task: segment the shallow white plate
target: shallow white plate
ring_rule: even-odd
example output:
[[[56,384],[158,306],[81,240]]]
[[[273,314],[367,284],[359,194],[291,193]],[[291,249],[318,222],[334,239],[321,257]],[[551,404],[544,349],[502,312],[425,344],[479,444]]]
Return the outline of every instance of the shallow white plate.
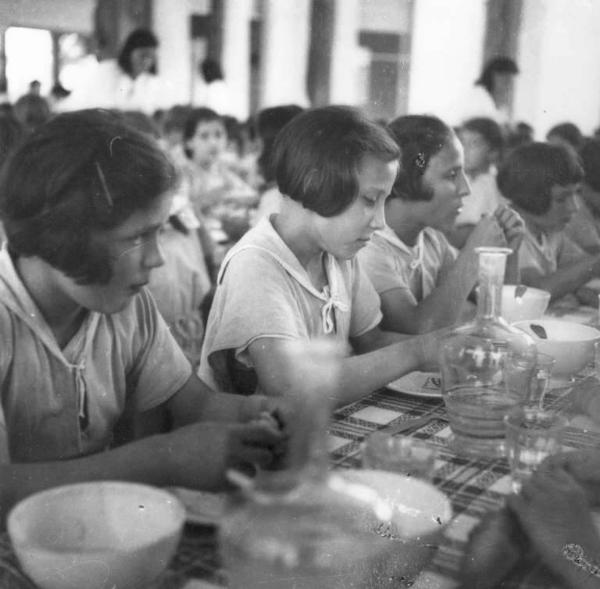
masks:
[[[226,501],[226,495],[223,493],[215,493],[199,491],[180,487],[171,487],[168,490],[181,500],[186,510],[186,522],[198,525],[217,525],[220,521],[224,513]]]
[[[439,373],[414,371],[388,384],[387,388],[395,391],[414,396],[429,398],[442,398],[441,387],[441,378]]]

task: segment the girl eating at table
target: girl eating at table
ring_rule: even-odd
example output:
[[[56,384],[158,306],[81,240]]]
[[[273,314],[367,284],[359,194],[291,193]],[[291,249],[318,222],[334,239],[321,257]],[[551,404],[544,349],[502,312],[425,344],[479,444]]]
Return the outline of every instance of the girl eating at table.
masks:
[[[505,246],[517,251],[523,234],[523,220],[507,206],[499,206],[492,215],[484,216],[475,226],[460,254],[449,244],[443,232],[451,230],[461,209],[463,197],[470,193],[463,166],[463,149],[454,132],[439,119],[429,116],[410,115],[393,120],[389,128],[401,151],[399,172],[390,197],[385,203],[386,225],[376,231],[369,243],[357,254],[364,269],[380,296],[384,328],[407,333],[422,333],[452,324],[472,311],[473,307],[467,299],[476,284],[478,259],[475,248],[483,246]],[[507,282],[518,282],[518,263],[516,255],[510,255],[507,267]]]
[[[600,254],[593,255],[587,254],[569,238],[564,231],[576,209],[576,199],[583,176],[583,171],[575,153],[563,147],[542,143],[532,143],[515,149],[506,158],[499,170],[497,179],[500,192],[524,218],[526,229],[519,251],[519,260],[522,282],[527,285],[549,291],[554,301],[570,294],[575,295],[581,302],[598,306],[597,294],[582,286],[596,276],[600,276]]]
[[[0,329],[3,335],[0,371],[2,402],[0,413],[0,509],[2,517],[18,499],[41,489],[62,484],[103,479],[120,479],[158,485],[177,485],[208,489],[222,487],[227,467],[251,470],[254,464],[268,466],[284,435],[264,413],[274,401],[214,393],[193,374],[191,366],[174,340],[146,287],[153,270],[164,263],[159,246],[160,232],[168,216],[176,180],[173,167],[156,143],[106,111],[96,110],[61,114],[34,132],[5,164],[0,182],[0,211],[9,243],[0,251]],[[135,414],[135,439],[116,447],[118,427]]]
[[[209,383],[225,390],[249,394],[257,390],[270,395],[283,395],[293,387],[290,376],[293,358],[286,343],[329,337],[347,347],[349,352],[342,361],[341,374],[334,400],[338,405],[352,402],[408,372],[437,359],[437,334],[412,338],[379,329],[381,315],[378,296],[355,256],[384,224],[384,205],[397,175],[399,150],[387,131],[350,107],[331,106],[307,111],[295,117],[282,129],[275,143],[273,160],[276,180],[283,197],[280,213],[263,219],[229,251],[220,269],[215,296],[208,320],[199,375]]]

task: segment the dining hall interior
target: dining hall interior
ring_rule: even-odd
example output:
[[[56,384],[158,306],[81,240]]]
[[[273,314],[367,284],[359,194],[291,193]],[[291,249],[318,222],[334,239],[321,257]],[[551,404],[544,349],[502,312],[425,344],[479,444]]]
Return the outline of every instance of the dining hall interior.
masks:
[[[1,0],[0,16],[0,586],[12,589],[392,589],[600,589],[600,2],[589,0]]]

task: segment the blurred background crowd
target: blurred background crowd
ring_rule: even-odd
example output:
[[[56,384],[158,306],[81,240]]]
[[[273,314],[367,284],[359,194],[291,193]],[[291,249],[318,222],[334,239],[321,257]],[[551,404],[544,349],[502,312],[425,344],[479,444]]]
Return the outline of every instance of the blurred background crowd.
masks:
[[[291,119],[308,107],[335,103],[358,106],[383,125],[404,114],[434,114],[456,130],[465,150],[465,168],[471,187],[455,227],[446,237],[460,249],[483,214],[490,213],[503,201],[494,178],[503,158],[514,147],[540,140],[564,144],[576,152],[584,151],[589,194],[600,190],[593,172],[600,150],[594,139],[600,108],[600,4],[579,0],[246,0],[7,0],[0,4],[0,163],[21,138],[58,112],[94,107],[116,110],[133,125],[157,139],[177,165],[180,175],[179,190],[163,242],[168,263],[153,274],[153,291],[163,314],[194,362],[199,360],[201,336],[218,268],[225,253],[257,220],[278,210],[280,197],[269,162],[275,135]],[[593,254],[600,250],[600,232],[591,227],[592,243],[582,244]],[[595,220],[594,200],[590,197],[587,210]]]

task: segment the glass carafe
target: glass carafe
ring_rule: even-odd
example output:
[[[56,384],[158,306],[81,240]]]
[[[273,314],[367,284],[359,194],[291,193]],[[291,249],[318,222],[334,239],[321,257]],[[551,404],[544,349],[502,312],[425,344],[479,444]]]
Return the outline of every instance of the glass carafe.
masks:
[[[501,297],[507,256],[512,250],[505,248],[490,248],[476,249],[479,256],[477,314],[474,320],[453,330],[441,345],[441,358],[442,392],[453,436],[452,446],[459,453],[473,456],[495,458],[505,455],[505,431],[503,418],[514,406],[526,400],[537,356],[535,344],[531,337],[508,324],[501,316]]]
[[[288,394],[294,406],[291,428],[291,464],[283,473],[260,474],[253,489],[242,492],[232,500],[221,527],[219,538],[221,552],[232,589],[333,589],[390,587],[396,544],[376,533],[390,521],[391,509],[371,489],[351,483],[329,471],[327,443],[330,398],[337,384],[337,359],[330,349],[315,345],[298,353],[290,370],[293,376],[293,390]]]

